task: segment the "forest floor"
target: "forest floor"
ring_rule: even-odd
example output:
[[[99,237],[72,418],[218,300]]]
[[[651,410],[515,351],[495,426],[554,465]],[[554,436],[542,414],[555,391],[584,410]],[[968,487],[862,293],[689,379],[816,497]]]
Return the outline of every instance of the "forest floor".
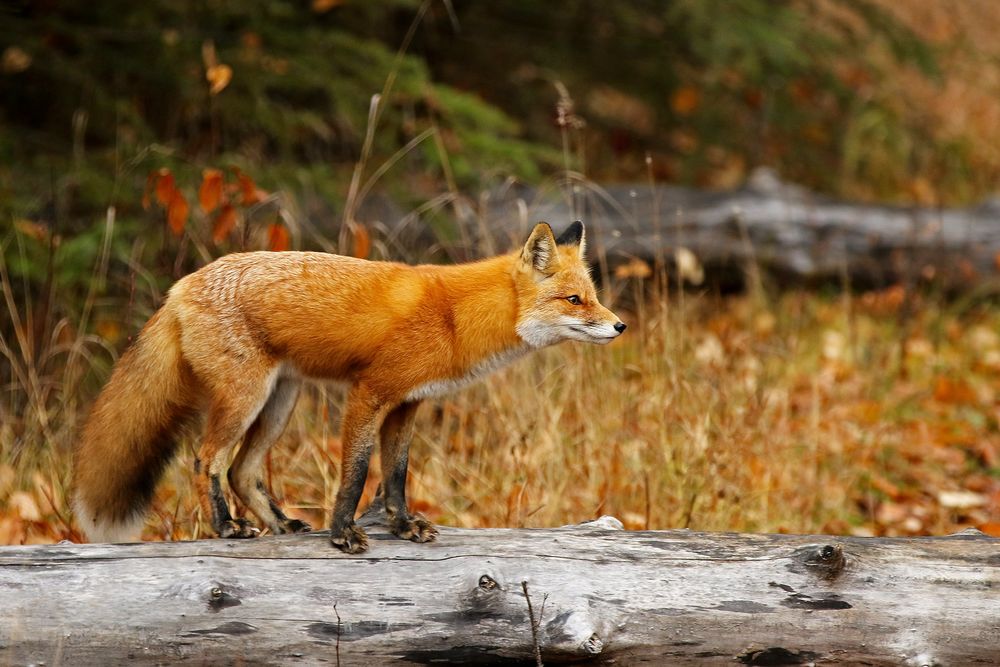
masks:
[[[436,522],[463,527],[562,525],[612,513],[630,528],[884,535],[940,535],[973,526],[1000,537],[1000,314],[983,300],[940,301],[896,288],[859,295],[793,292],[722,297],[663,290],[632,277],[616,281],[606,298],[631,326],[625,337],[605,348],[569,343],[535,354],[466,391],[422,407],[411,454],[410,505]],[[91,396],[43,415],[30,406],[0,425],[0,544],[42,543],[79,538],[69,511],[70,447]],[[304,394],[286,432],[267,461],[267,480],[292,515],[323,528],[338,486],[341,448],[338,424],[342,390],[315,385]],[[187,539],[210,534],[195,497],[192,471],[197,432],[184,434],[178,459],[160,485],[143,534],[146,539]],[[362,505],[374,494],[380,468],[374,463]]]

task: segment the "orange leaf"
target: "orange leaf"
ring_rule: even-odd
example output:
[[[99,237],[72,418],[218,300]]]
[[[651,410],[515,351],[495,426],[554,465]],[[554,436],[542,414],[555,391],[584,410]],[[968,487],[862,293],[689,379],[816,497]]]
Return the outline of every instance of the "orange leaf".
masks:
[[[289,246],[289,235],[287,230],[282,224],[274,223],[269,226],[268,231],[268,245],[270,250],[278,252],[288,250]]]
[[[206,68],[206,79],[210,85],[210,95],[216,95],[226,88],[232,79],[233,71],[231,67],[225,64],[216,64]]]
[[[221,171],[216,169],[205,169],[203,172],[203,180],[199,190],[199,203],[202,210],[207,214],[215,210],[221,202],[223,189],[223,176]]]
[[[172,173],[166,168],[161,168],[157,173],[157,178],[155,190],[156,199],[161,205],[165,207],[169,206],[174,194],[176,190],[175,179]]]
[[[359,224],[354,224],[352,230],[354,243],[352,255],[357,258],[366,259],[369,254],[371,246],[370,234],[364,226]]]
[[[32,63],[32,56],[18,46],[8,46],[0,56],[0,67],[4,72],[13,74],[22,72],[29,68]]]
[[[186,199],[179,191],[175,189],[172,197],[169,202],[167,213],[168,224],[172,232],[178,237],[182,235],[184,231],[189,213],[189,205]]]
[[[978,526],[978,529],[990,536],[995,537],[1000,537],[1000,522],[986,522]]]
[[[0,544],[4,545],[15,544],[19,544],[24,541],[26,534],[24,523],[19,517],[15,516],[11,514],[0,519]]]
[[[312,5],[312,10],[317,13],[324,13],[343,3],[344,0],[313,0]]]
[[[899,487],[891,482],[887,479],[876,474],[871,475],[871,483],[872,487],[880,491],[888,497],[895,500],[900,498],[901,494]]]
[[[959,274],[966,283],[971,284],[977,280],[978,272],[974,264],[967,259],[963,258],[958,261],[958,267]]]
[[[689,115],[693,112],[700,106],[701,96],[700,91],[696,88],[692,86],[683,86],[674,91],[670,101],[671,106],[676,115],[685,116]]]
[[[25,219],[18,219],[14,221],[14,228],[21,233],[37,241],[42,241],[47,239],[49,235],[49,228],[44,224]]]
[[[429,510],[436,509],[432,503],[423,499],[411,499],[409,502],[413,512],[428,513]]]
[[[213,240],[216,244],[220,243],[225,240],[236,224],[236,211],[231,205],[227,203],[222,208],[215,220],[212,236]]]
[[[909,193],[916,203],[921,205],[928,206],[934,205],[937,199],[935,189],[930,180],[922,176],[918,176],[908,184]]]
[[[239,171],[238,176],[241,192],[242,190],[242,205],[249,206],[258,203],[262,198],[264,194],[260,189],[259,191],[251,177]]]
[[[935,400],[941,403],[950,404],[975,404],[977,397],[975,392],[971,385],[962,379],[953,379],[943,376],[938,376],[935,380],[933,391],[933,395]]]
[[[103,319],[96,322],[95,327],[96,333],[102,338],[113,343],[121,340],[123,331],[123,323],[112,319]]]
[[[650,277],[652,274],[652,269],[649,264],[638,258],[633,258],[628,262],[615,268],[615,276],[620,279],[626,279],[632,277],[643,279]]]

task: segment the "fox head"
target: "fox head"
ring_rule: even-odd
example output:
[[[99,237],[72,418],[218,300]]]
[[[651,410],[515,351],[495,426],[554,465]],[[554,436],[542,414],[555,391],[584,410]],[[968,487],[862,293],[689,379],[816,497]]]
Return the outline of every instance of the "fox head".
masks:
[[[592,343],[607,344],[623,332],[626,326],[615,314],[600,304],[585,259],[585,231],[582,223],[576,220],[557,239],[548,223],[541,222],[536,225],[523,248],[516,263],[515,278],[519,304],[516,331],[525,342],[534,347],[542,347],[570,339]]]

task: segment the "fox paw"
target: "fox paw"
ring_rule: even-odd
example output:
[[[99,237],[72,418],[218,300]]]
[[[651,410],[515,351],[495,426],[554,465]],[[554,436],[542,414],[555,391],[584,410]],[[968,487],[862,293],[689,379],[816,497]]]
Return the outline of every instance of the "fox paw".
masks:
[[[273,531],[276,534],[302,533],[309,532],[312,530],[311,526],[306,522],[296,519],[284,519],[278,523],[277,530]]]
[[[413,515],[405,514],[392,517],[389,521],[389,528],[392,533],[402,539],[423,543],[436,540],[438,532],[434,525],[420,514]]]
[[[331,544],[346,553],[353,554],[364,553],[368,548],[368,540],[365,531],[352,522],[341,529],[332,528],[330,538]]]
[[[235,538],[237,539],[257,537],[260,533],[260,529],[255,526],[251,521],[243,518],[237,518],[223,521],[218,533],[221,538]]]

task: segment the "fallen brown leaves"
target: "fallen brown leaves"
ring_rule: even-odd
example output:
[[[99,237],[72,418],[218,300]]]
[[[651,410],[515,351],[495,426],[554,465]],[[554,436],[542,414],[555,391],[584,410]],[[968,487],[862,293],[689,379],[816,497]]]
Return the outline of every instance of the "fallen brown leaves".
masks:
[[[610,513],[633,529],[689,527],[694,529],[880,535],[946,534],[971,526],[1000,536],[1000,334],[1000,315],[987,305],[957,307],[927,299],[907,304],[908,295],[893,291],[856,297],[823,298],[804,293],[787,294],[769,302],[747,297],[666,299],[626,314],[630,333],[607,348],[568,344],[537,354],[474,388],[421,409],[411,457],[410,498],[414,509],[441,523],[469,526],[555,526]],[[342,393],[334,388],[313,388],[304,394],[287,432],[267,462],[267,484],[292,515],[323,527],[339,483],[340,440],[337,436]],[[32,465],[0,461],[0,543],[32,543],[76,538],[68,512],[68,455],[53,452]],[[196,501],[190,472],[196,443],[186,437],[179,458],[161,484],[147,524],[146,539],[179,539],[208,534]],[[372,497],[380,479],[376,459],[362,504]],[[271,246],[288,242],[272,231]]]

